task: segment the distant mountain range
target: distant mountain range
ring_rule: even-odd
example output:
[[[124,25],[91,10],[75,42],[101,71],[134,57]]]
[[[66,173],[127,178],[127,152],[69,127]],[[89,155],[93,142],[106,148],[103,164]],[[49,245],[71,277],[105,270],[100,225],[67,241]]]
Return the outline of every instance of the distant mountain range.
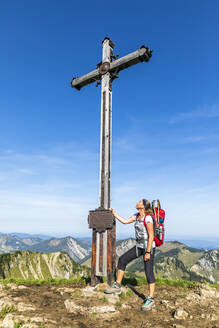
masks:
[[[86,241],[79,241],[71,237],[57,238],[52,238],[47,240],[43,240],[37,237],[27,237],[23,238],[9,234],[0,234],[0,253],[4,253],[11,252],[18,250],[27,250],[37,252],[49,253],[54,252],[65,252],[69,254],[69,255],[74,261],[79,262],[89,255],[91,250],[90,244]]]
[[[54,236],[41,234],[34,234],[22,233],[16,232],[8,233],[4,233],[0,232],[0,235],[5,234],[10,234],[12,236],[16,236],[22,238],[39,238],[44,240],[54,238]]]
[[[156,249],[155,264],[156,277],[166,277],[174,279],[183,279],[200,281],[204,279],[209,282],[215,283],[219,283],[219,250],[206,250],[189,247],[184,244],[177,241],[169,241],[171,242],[166,242],[160,247]],[[61,238],[57,238],[53,237],[49,239],[40,239],[37,235],[33,236],[28,234],[21,234],[18,236],[14,234],[0,234],[0,253],[6,253],[25,250],[33,252],[46,253],[63,252],[68,254],[73,261],[90,266],[91,252],[91,245],[90,240],[79,240],[69,236]],[[117,241],[117,255],[118,257],[135,245],[135,240],[130,238],[121,241]],[[132,272],[144,273],[143,264],[141,257],[131,263],[126,269]]]
[[[209,237],[209,236],[205,237],[201,236],[197,237],[198,236],[186,236],[168,235],[166,236],[165,237],[165,241],[173,241],[177,240],[177,241],[187,245],[187,246],[195,248],[200,249],[206,250],[219,249],[219,237],[213,236]],[[11,232],[13,233],[8,233],[12,236],[16,236],[22,238],[20,239],[27,238],[38,238],[42,240],[48,240],[54,238],[62,238],[67,237],[63,234],[50,235],[38,234],[31,234],[27,233]],[[85,244],[86,245],[91,245],[92,239],[91,241],[91,236],[89,237],[78,237],[76,238],[73,233],[68,235],[71,236],[71,237]],[[124,235],[122,236],[117,237],[117,241],[122,240],[128,239],[131,237],[129,236]],[[5,233],[0,232],[0,235],[5,234],[7,233]]]

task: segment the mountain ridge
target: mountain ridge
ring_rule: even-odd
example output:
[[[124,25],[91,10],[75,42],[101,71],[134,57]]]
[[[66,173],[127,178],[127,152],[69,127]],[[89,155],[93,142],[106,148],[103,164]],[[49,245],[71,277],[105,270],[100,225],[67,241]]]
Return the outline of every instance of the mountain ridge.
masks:
[[[89,255],[91,248],[87,242],[80,241],[70,236],[65,237],[61,238],[56,238],[54,237],[46,240],[42,240],[36,237],[32,238],[21,238],[17,236],[13,236],[9,234],[0,234],[0,253],[4,253],[11,252],[18,250],[26,250],[38,252],[45,252],[47,253],[59,251],[67,252],[72,259],[77,262],[81,261],[85,256]]]
[[[219,284],[219,250],[214,250],[206,251],[190,247],[180,242],[176,241],[177,242],[165,242],[161,247],[157,247],[155,253],[155,267],[154,269],[156,277],[162,278],[179,279],[199,281],[205,280],[211,283]],[[136,273],[140,275],[144,275],[144,267],[142,257],[140,257],[128,264],[126,270],[131,273]],[[117,259],[129,249],[136,245],[134,237],[120,241],[117,245]],[[88,258],[80,263],[90,267],[91,263],[91,258]]]
[[[61,252],[47,253],[33,252],[25,250],[8,253],[0,254],[0,279],[6,279],[10,278],[17,279],[42,279],[44,280],[53,278],[72,279],[77,276],[81,277],[82,275],[86,276],[90,270],[73,261],[67,253]]]
[[[181,242],[177,241],[172,241],[170,242],[166,242],[160,247],[156,247],[155,260],[155,270],[156,276],[166,278],[178,279],[195,280],[199,281],[204,280],[214,283],[219,283],[219,250],[204,250],[188,246]],[[25,236],[27,238],[22,238],[8,234],[0,234],[0,252],[3,253],[11,252],[21,250],[28,250],[34,252],[52,253],[57,252],[66,252],[75,262],[89,266],[90,266],[91,250],[89,241],[78,240],[70,236],[59,238],[54,237],[46,240],[42,240],[36,237],[32,238]],[[128,238],[128,239],[117,241],[117,258],[129,249],[135,245],[135,238]],[[140,274],[144,273],[142,259],[137,259],[127,266],[127,270],[130,272],[137,272]]]

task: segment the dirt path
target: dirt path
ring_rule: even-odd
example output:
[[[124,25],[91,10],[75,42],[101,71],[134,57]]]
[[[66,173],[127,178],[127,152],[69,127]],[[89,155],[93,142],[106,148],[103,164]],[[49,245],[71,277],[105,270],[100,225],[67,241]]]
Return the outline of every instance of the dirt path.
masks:
[[[6,315],[6,317],[1,319],[0,327],[8,327],[6,321],[11,318],[15,321],[22,317],[22,322],[33,322],[23,326],[27,328],[37,327],[50,328],[91,328],[106,327],[115,328],[146,327],[163,328],[172,327],[181,328],[185,327],[192,328],[218,328],[219,313],[218,300],[218,293],[216,289],[202,287],[198,290],[186,290],[180,287],[160,286],[156,287],[156,307],[151,311],[145,312],[141,311],[141,306],[143,302],[142,298],[133,293],[131,294],[129,288],[125,289],[121,297],[117,297],[107,300],[103,291],[104,286],[100,287],[97,292],[88,286],[86,288],[80,284],[57,286],[52,285],[28,286],[19,286],[12,284],[8,284],[8,286],[1,285],[0,300],[0,309],[9,301],[20,310]],[[139,293],[147,295],[147,286],[135,287]],[[108,312],[100,314],[100,310],[104,312],[108,308]]]

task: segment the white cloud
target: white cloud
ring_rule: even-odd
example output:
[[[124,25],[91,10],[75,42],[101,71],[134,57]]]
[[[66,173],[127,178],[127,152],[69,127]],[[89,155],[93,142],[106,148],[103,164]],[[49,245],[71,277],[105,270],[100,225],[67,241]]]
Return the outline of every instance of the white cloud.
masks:
[[[86,222],[89,209],[93,209],[97,207],[98,199],[98,185],[99,161],[95,153],[90,150],[82,150],[82,144],[79,148],[75,145],[71,147],[71,151],[65,153],[64,145],[61,152],[55,149],[49,149],[36,153],[32,152],[31,154],[13,151],[5,151],[0,153],[0,207],[1,231],[19,231],[30,232],[57,231],[59,232],[74,231],[83,233],[87,228],[84,223]]]
[[[87,218],[89,210],[97,208],[99,204],[99,155],[86,145],[68,145],[31,153],[31,154],[13,151],[0,153],[0,178],[1,182],[0,189],[0,206],[1,232],[18,231],[22,232],[67,233],[86,235],[90,233],[88,229]],[[154,166],[153,158],[148,158],[148,150],[137,149],[133,148],[132,153],[127,147],[121,155],[117,148],[116,155],[113,159],[114,166],[112,174],[111,193],[112,205],[118,213],[127,218],[136,211],[135,206],[137,201],[143,197],[151,200],[159,198],[167,213],[166,227],[169,234],[186,234],[204,235],[205,231],[210,234],[211,226],[206,228],[204,224],[209,214],[209,204],[211,207],[210,215],[215,216],[219,209],[217,203],[219,186],[215,178],[217,170],[217,163],[209,165],[207,161],[201,162],[199,158],[192,159],[192,163],[183,162],[179,157],[179,162],[163,161],[158,160],[158,164]],[[128,235],[133,236],[133,226],[117,224],[117,235]],[[219,231],[219,224],[217,220],[214,231]],[[140,157],[140,161],[135,160]]]
[[[190,137],[185,137],[178,140],[184,143],[193,143],[200,142],[209,138],[210,137],[204,136],[188,136]]]
[[[202,118],[212,118],[219,117],[219,104],[215,104],[215,105],[203,107],[199,108],[199,109],[188,112],[183,112],[178,114],[174,116],[169,120],[169,124],[175,124],[182,121],[187,120],[197,119]]]

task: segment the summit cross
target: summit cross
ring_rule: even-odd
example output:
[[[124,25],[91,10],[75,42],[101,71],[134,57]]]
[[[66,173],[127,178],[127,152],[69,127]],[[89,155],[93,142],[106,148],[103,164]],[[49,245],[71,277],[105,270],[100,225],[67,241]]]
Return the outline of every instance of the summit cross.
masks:
[[[116,264],[116,230],[115,221],[110,211],[110,185],[111,163],[111,146],[112,114],[112,83],[115,78],[118,78],[118,73],[125,69],[141,62],[148,62],[153,53],[147,46],[143,46],[137,50],[121,58],[113,55],[114,43],[107,36],[102,43],[102,61],[98,64],[96,69],[80,77],[72,79],[71,86],[79,90],[83,87],[92,83],[96,82],[98,86],[101,82],[101,125],[100,148],[100,171],[99,194],[99,208],[89,212],[88,220],[89,226],[93,230],[92,237],[92,252],[91,275],[91,285],[94,286],[100,281],[102,276],[107,276],[108,285],[110,285],[115,276]]]

